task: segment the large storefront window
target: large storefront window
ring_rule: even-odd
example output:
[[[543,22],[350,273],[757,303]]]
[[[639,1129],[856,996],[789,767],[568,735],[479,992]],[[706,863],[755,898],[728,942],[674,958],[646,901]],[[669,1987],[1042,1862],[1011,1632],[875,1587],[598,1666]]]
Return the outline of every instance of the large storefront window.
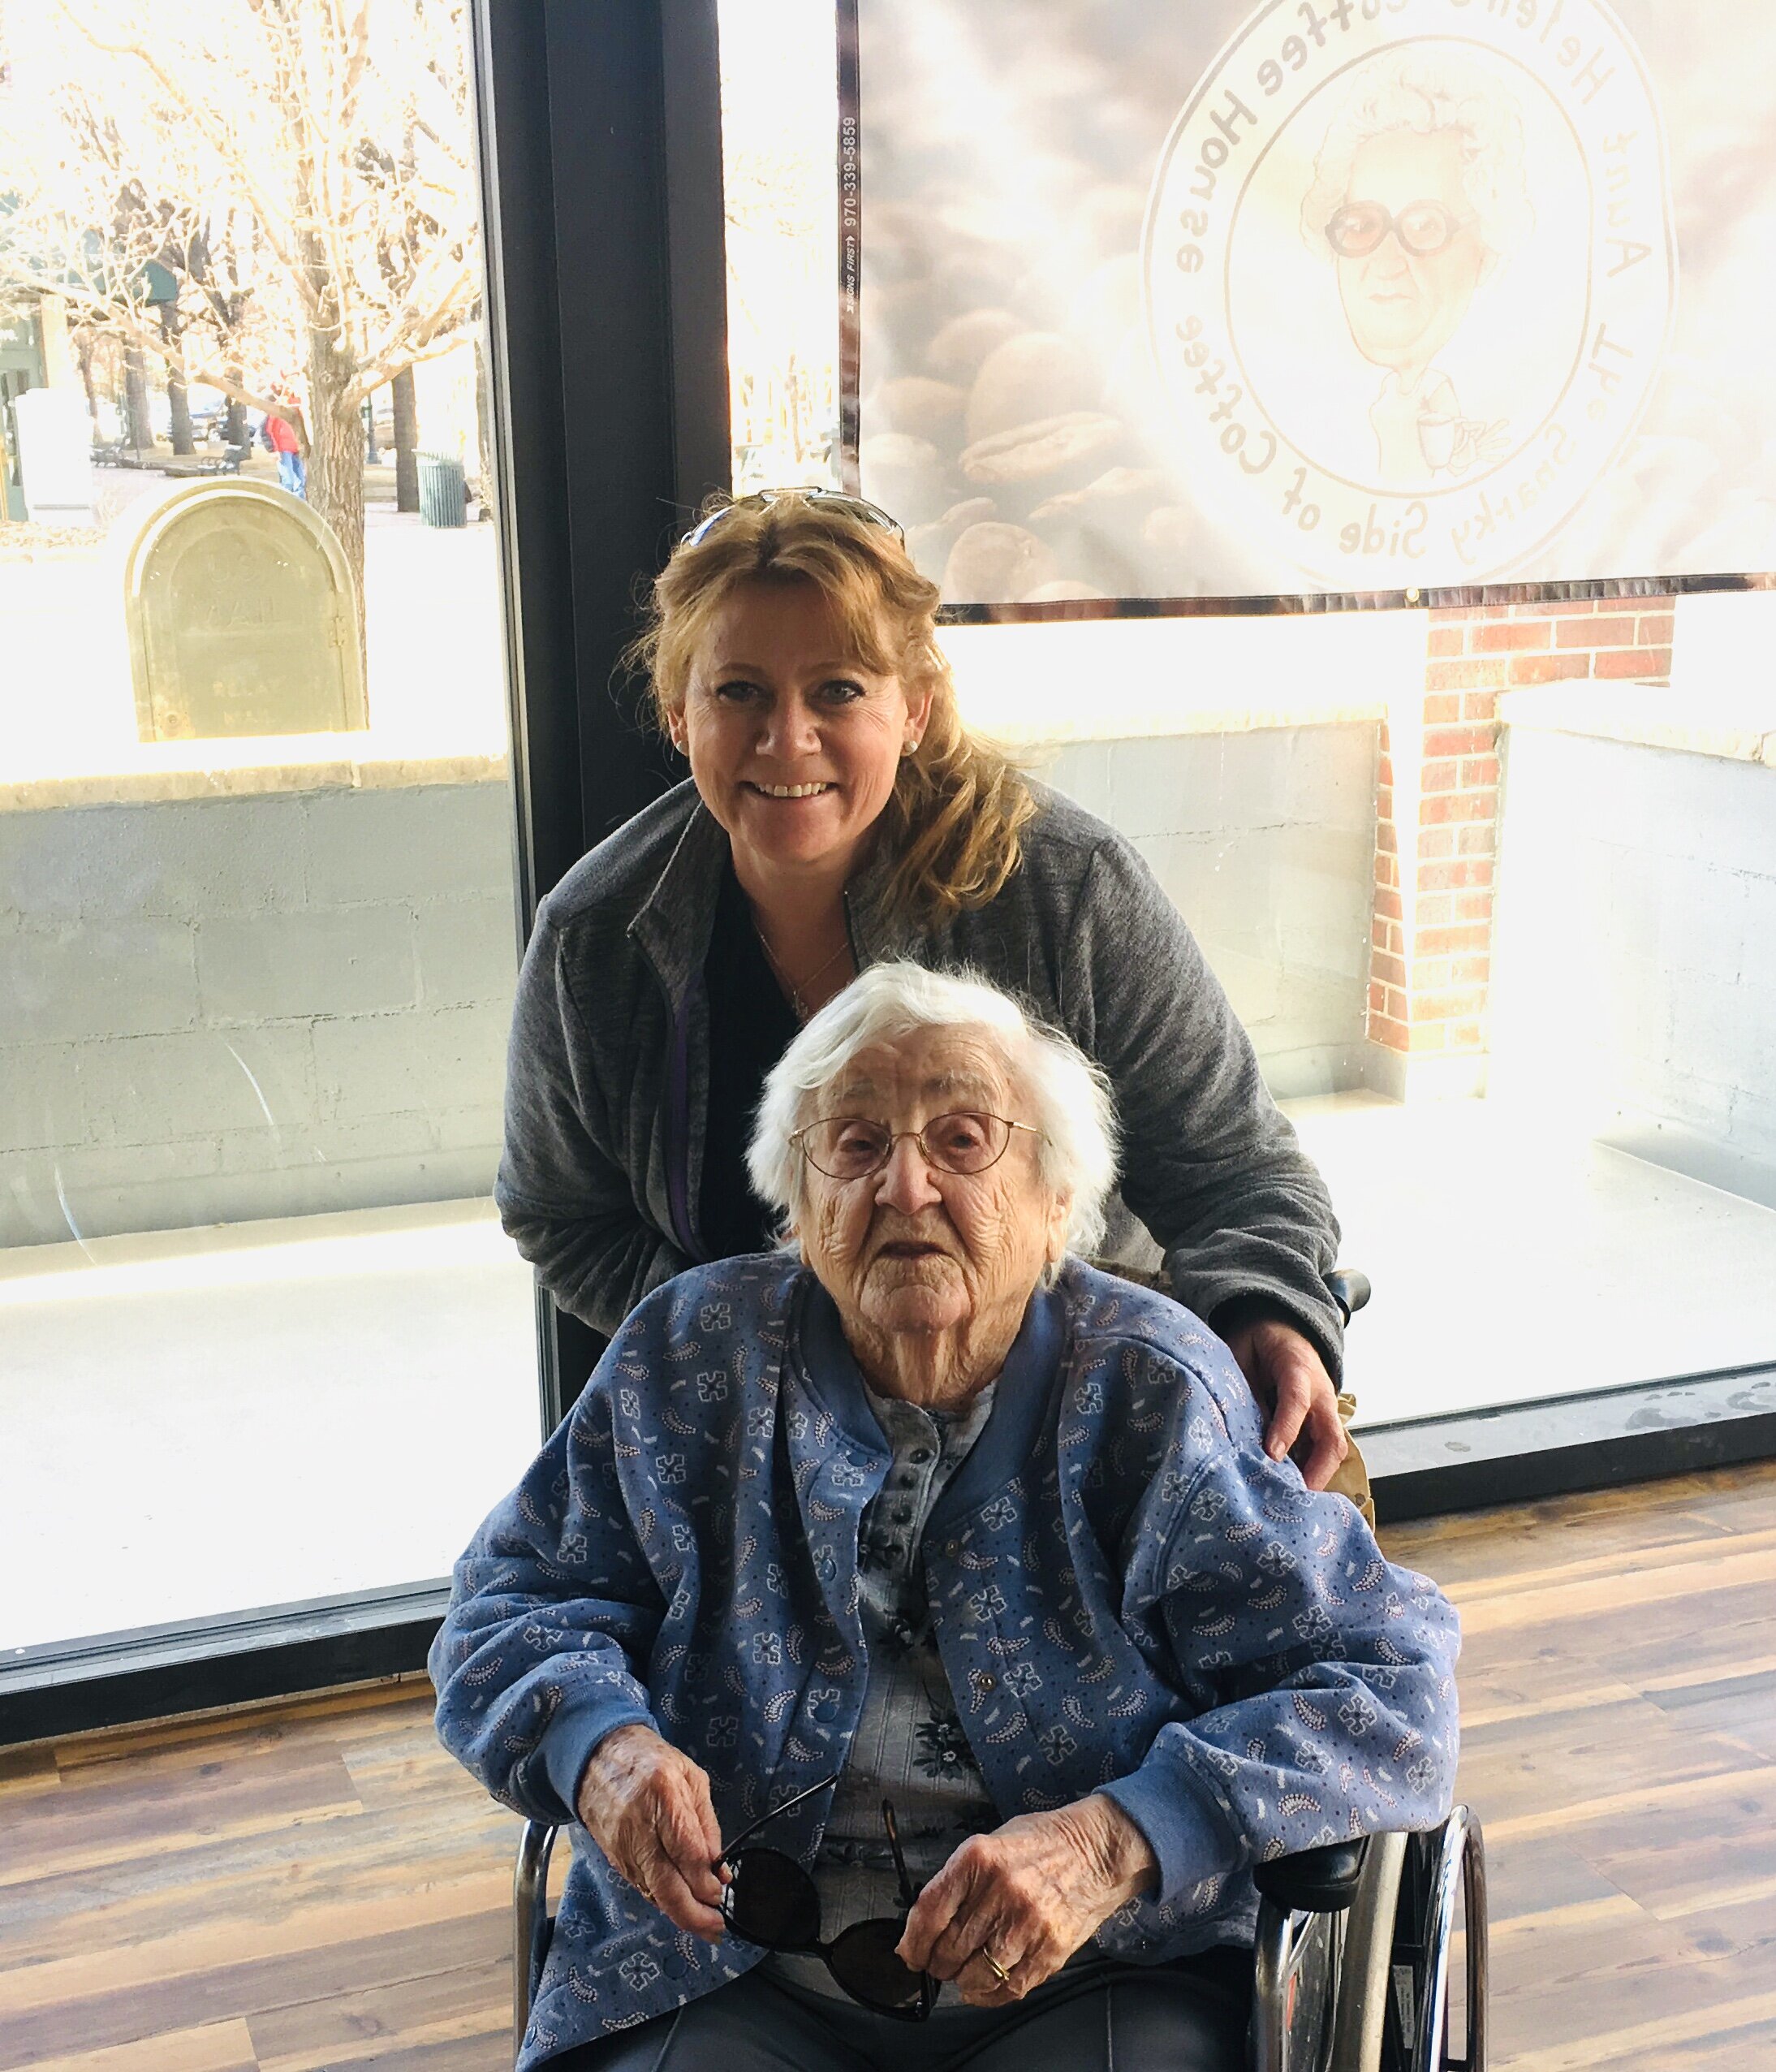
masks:
[[[0,529],[7,660],[0,697],[0,1547],[15,1577],[0,1633],[9,1651],[438,1578],[536,1440],[532,1283],[492,1212],[507,1027],[517,955],[512,796],[481,336],[481,261],[466,11],[459,4],[348,10],[101,0],[78,9],[8,7],[0,276],[11,507]]]
[[[1131,571],[1168,570],[1183,594],[1252,587],[1252,555],[1117,434],[1132,408],[1167,408],[1143,326],[1143,222],[1179,178],[1162,67],[1136,71],[1133,50],[1157,19],[1125,9],[1129,50],[1102,46],[1083,10],[980,15],[933,4],[895,19],[864,1],[860,347],[862,486],[906,519],[913,549],[963,608],[945,635],[969,718],[1134,840],[1192,926],[1251,1034],[1266,1078],[1326,1174],[1345,1227],[1345,1258],[1372,1273],[1377,1297],[1349,1340],[1361,1422],[1386,1424],[1769,1363],[1776,1355],[1776,1115],[1768,1089],[1776,1030],[1776,778],[1766,754],[1776,710],[1761,683],[1768,601],[1759,595],[1459,605],[1395,608],[1127,617],[1113,602]],[[730,225],[737,398],[751,393],[738,360],[834,378],[839,278],[830,270],[795,299],[774,291],[783,257],[749,227],[748,153],[762,129],[783,140],[777,221],[819,227],[840,220],[833,44],[853,10],[809,6],[791,70],[754,6],[723,8]],[[1644,555],[1754,557],[1768,533],[1768,502],[1731,488],[1713,531],[1671,466],[1708,460],[1684,429],[1689,363],[1674,359],[1627,455],[1575,523],[1585,573],[1645,575]],[[1532,166],[1550,93],[1481,53],[1476,63],[1522,102]],[[1672,206],[1704,175],[1707,130],[1674,130]],[[817,479],[783,453],[761,477],[737,401],[735,481]],[[1225,365],[1219,451],[1235,454],[1239,400]],[[1654,58],[1676,76],[1693,58],[1643,24]],[[1543,242],[1578,199],[1547,189]],[[1212,171],[1235,145],[1209,127],[1201,156]],[[1722,282],[1712,272],[1687,322],[1694,331]]]

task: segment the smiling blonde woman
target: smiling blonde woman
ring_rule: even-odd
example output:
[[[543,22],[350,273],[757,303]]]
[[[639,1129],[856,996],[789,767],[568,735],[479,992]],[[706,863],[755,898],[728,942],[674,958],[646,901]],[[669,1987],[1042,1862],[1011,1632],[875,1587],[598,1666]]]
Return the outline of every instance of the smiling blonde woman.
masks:
[[[1347,1453],[1335,1393],[1343,1320],[1325,1285],[1338,1235],[1324,1185],[1264,1087],[1249,1042],[1189,931],[1132,847],[1110,827],[1019,773],[965,727],[935,629],[938,591],[915,569],[892,519],[859,500],[813,490],[766,493],[714,508],[680,543],[658,580],[641,642],[662,727],[689,760],[691,777],[590,852],[542,903],[523,967],[511,1042],[504,1152],[495,1191],[506,1227],[558,1303],[608,1335],[647,1293],[693,1263],[761,1250],[774,1241],[769,1211],[747,1181],[748,1133],[765,1077],[806,1020],[871,965],[905,958],[935,970],[967,967],[1023,996],[1105,1073],[1127,1129],[1121,1188],[1106,1204],[1106,1256],[1162,1255],[1174,1292],[1225,1336],[1270,1417],[1268,1442],[1279,1457],[1304,1435],[1307,1478],[1323,1487]]]

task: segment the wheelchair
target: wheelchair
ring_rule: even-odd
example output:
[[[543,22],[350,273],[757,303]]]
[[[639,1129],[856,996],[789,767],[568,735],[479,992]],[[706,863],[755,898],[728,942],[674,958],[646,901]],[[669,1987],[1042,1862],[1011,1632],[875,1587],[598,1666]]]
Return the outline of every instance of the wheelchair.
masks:
[[[1438,1829],[1421,1833],[1390,1832],[1273,1860],[1254,1872],[1261,1897],[1248,2044],[1248,2072],[1485,2072],[1488,1973],[1484,1847],[1479,1821],[1459,1805]],[[546,1901],[548,1867],[558,1828],[531,1821],[521,1837],[514,1876],[513,2053],[520,2048],[554,1928]],[[1459,1915],[1465,1934],[1459,2054],[1453,2051],[1452,1960]]]
[[[1248,2072],[1485,2072],[1489,1971],[1484,1837],[1478,1819],[1459,1804],[1437,1829],[1420,1832],[1391,1832],[1282,1857],[1254,1867],[1260,1904],[1256,1933],[1253,1999],[1248,2031]],[[546,1897],[548,1867],[558,1828],[530,1821],[521,1837],[514,1876],[513,2053],[520,2048],[554,1932]],[[1348,1268],[1327,1276],[1327,1287],[1347,1323],[1371,1298],[1368,1276]],[[1463,1946],[1459,2022],[1452,1974],[1459,1923]]]

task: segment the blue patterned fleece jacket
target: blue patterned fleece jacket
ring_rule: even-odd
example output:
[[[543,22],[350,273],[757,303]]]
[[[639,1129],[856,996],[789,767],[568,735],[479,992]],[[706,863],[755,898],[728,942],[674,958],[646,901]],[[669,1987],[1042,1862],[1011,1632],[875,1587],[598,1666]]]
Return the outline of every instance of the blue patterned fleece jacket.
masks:
[[[1106,1953],[1148,1962],[1253,1936],[1253,1862],[1374,1828],[1431,1825],[1446,1809],[1456,1757],[1455,1615],[1427,1578],[1389,1565],[1348,1502],[1308,1492],[1294,1466],[1264,1456],[1257,1407],[1222,1341],[1175,1303],[1069,1260],[1054,1289],[1034,1296],[982,1432],[931,1515],[922,1550],[934,1631],[963,1724],[991,1796],[1006,1818],[1105,1790],[1139,1824],[1159,1859],[1157,1888],[1107,1919],[1096,1940]],[[859,1617],[859,1522],[891,1458],[829,1299],[809,1273],[779,1254],[722,1261],[678,1276],[641,1302],[613,1341],[571,1413],[457,1563],[451,1607],[430,1655],[442,1741],[499,1800],[532,1819],[567,1823],[589,1754],[617,1726],[649,1724],[705,1768],[724,1835],[844,1763],[861,1707],[867,1670]],[[761,1953],[731,1938],[714,1947],[675,1929],[587,1846],[576,1850],[519,2072],[584,2041],[666,2011],[744,1973]],[[812,1866],[830,1793],[786,1815],[770,1842]]]

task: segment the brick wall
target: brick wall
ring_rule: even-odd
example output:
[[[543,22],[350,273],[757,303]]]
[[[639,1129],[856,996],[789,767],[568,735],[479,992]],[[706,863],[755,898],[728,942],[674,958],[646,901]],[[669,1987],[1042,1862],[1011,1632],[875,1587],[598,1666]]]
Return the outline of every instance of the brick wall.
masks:
[[[1455,1081],[1476,1072],[1485,1051],[1498,824],[1498,695],[1507,689],[1574,678],[1670,680],[1675,600],[1662,598],[1466,607],[1431,613],[1422,695],[1397,701],[1383,730],[1379,772],[1368,1028],[1370,1040],[1412,1064],[1434,1060]]]

